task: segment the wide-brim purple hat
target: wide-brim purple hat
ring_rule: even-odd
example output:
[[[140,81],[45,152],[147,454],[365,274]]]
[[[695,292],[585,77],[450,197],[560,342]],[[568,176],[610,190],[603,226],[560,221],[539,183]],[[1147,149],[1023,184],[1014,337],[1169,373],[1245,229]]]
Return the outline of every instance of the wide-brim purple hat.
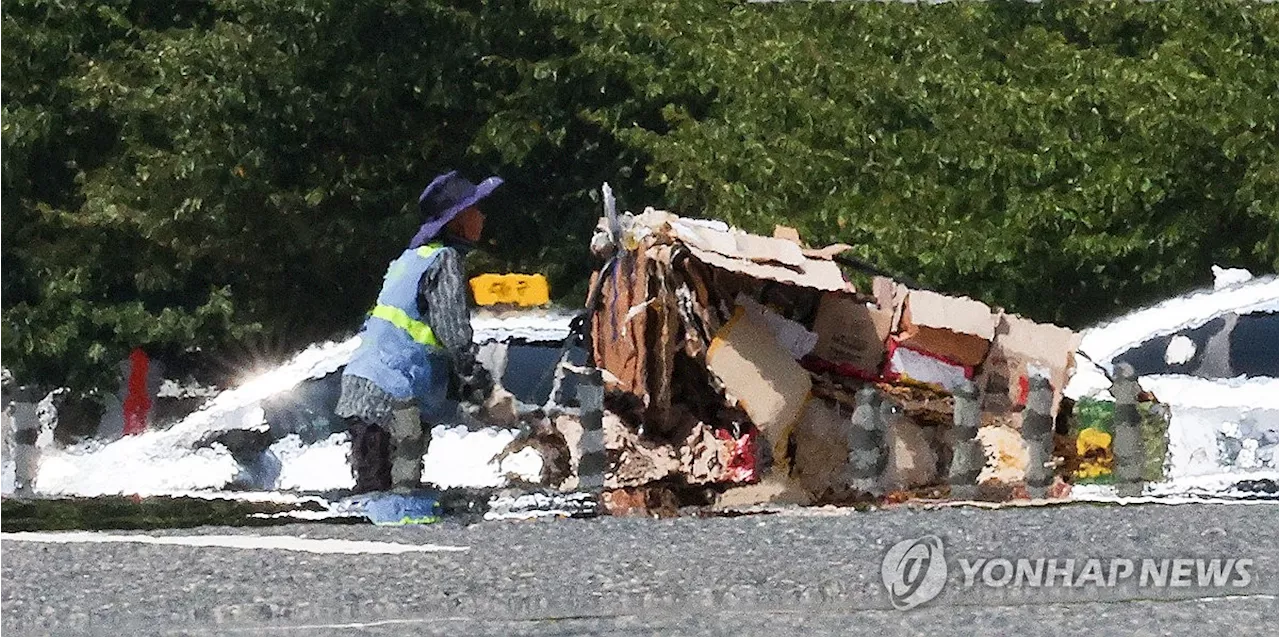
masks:
[[[409,247],[414,248],[422,245],[439,234],[441,230],[461,212],[491,194],[504,181],[499,177],[490,177],[477,185],[458,175],[456,171],[451,171],[435,178],[424,190],[418,199],[418,206],[424,217],[424,222],[412,240]]]

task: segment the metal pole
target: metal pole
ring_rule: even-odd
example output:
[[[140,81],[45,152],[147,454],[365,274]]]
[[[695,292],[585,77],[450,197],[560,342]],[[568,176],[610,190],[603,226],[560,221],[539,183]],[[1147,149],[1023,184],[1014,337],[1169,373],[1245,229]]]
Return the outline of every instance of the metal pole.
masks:
[[[16,472],[18,457],[17,452],[17,432],[14,427],[13,416],[14,399],[12,386],[0,381],[0,495],[10,495],[17,486],[18,477]],[[1,374],[9,370],[0,370]]]
[[[850,484],[855,490],[877,495],[882,494],[881,476],[887,464],[887,456],[885,448],[885,423],[881,412],[884,401],[883,397],[877,389],[868,385],[859,390],[855,397],[856,405],[851,418],[852,426],[848,429],[847,439],[849,452],[848,475]]]
[[[955,404],[953,414],[954,421],[952,455],[949,476],[952,499],[974,500],[978,498],[979,494],[977,479],[985,465],[985,455],[980,441],[977,437],[980,420],[979,393],[977,384],[968,379],[953,391]]]
[[[1141,494],[1143,488],[1142,471],[1144,451],[1140,431],[1140,416],[1137,405],[1140,389],[1134,368],[1129,363],[1121,363],[1116,366],[1116,371],[1110,391],[1115,399],[1112,448],[1114,461],[1113,472],[1116,482],[1117,494],[1121,496],[1136,496]]]
[[[578,378],[577,393],[580,410],[580,421],[583,431],[579,443],[579,465],[577,469],[579,490],[599,491],[603,488],[607,462],[604,440],[603,421],[603,379],[599,368],[589,367]]]
[[[20,495],[28,495],[32,492],[40,461],[40,450],[37,445],[40,429],[40,421],[37,414],[37,407],[35,403],[25,401],[11,403],[6,406],[10,413],[14,429],[14,440],[15,446],[11,451],[15,460],[15,492]]]
[[[1029,379],[1029,392],[1026,406],[1023,412],[1022,432],[1029,456],[1026,478],[1026,482],[1029,495],[1034,498],[1046,498],[1053,478],[1053,438],[1054,430],[1051,412],[1053,389],[1048,379],[1038,375],[1032,375]]]

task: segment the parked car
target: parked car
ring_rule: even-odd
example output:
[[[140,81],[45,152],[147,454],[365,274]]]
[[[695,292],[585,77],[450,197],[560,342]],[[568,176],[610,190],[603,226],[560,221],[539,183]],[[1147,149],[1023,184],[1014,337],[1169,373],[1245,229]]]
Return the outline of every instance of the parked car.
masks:
[[[350,487],[345,423],[334,414],[340,390],[341,371],[359,342],[358,337],[316,344],[239,385],[203,398],[203,406],[178,420],[136,435],[108,440],[85,439],[65,447],[46,444],[34,482],[36,492],[46,495],[89,496],[125,494],[169,494],[197,491],[228,490],[325,492]],[[575,312],[564,310],[526,310],[500,313],[480,312],[473,319],[474,335],[483,362],[524,407],[568,406],[557,398],[573,395],[575,383],[563,373],[558,374],[561,350]],[[521,432],[517,425],[487,428],[473,419],[463,421],[455,403],[441,409],[458,416],[460,421],[437,423],[424,478],[440,486],[495,486],[508,483],[511,474],[529,482],[541,479],[543,462],[536,449],[522,448],[494,461]],[[19,482],[18,465],[5,456],[3,492],[13,492]],[[185,397],[188,392],[177,386],[161,390],[162,398]],[[581,363],[585,355],[570,351],[569,362]],[[36,405],[28,400],[31,421],[36,419]]]
[[[1165,477],[1171,480],[1220,477],[1261,478],[1275,483],[1279,437],[1280,413],[1277,408],[1278,331],[1277,324],[1280,283],[1274,275],[1255,277],[1244,271],[1215,268],[1215,287],[1173,298],[1084,331],[1079,351],[1097,365],[1081,357],[1076,374],[1065,391],[1068,398],[1110,400],[1108,376],[1121,361],[1135,367],[1140,385],[1168,407],[1170,415]]]

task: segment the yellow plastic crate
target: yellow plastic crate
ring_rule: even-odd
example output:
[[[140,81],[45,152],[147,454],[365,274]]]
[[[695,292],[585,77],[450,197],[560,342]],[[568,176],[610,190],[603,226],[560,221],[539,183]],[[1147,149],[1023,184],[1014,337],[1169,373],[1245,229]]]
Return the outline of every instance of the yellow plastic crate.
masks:
[[[549,304],[549,287],[545,277],[540,274],[483,274],[472,278],[469,282],[477,305],[485,306],[501,304],[512,304],[526,307]]]

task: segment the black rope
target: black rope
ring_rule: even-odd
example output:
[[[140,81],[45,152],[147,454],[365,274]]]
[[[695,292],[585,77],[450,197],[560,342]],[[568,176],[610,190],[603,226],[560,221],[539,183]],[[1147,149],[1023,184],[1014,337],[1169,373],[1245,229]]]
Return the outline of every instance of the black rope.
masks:
[[[832,257],[836,263],[878,276],[882,276],[890,278],[900,282],[913,289],[931,291],[931,289],[923,286],[916,281],[908,277],[889,272],[857,257],[847,256],[839,254]]]

